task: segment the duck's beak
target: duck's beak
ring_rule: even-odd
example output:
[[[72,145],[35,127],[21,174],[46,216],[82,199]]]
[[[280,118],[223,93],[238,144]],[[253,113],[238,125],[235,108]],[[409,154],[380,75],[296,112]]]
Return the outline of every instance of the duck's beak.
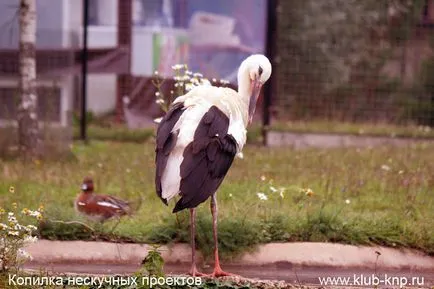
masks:
[[[249,103],[249,124],[251,124],[253,120],[253,118],[255,111],[257,102],[260,92],[261,88],[263,84],[258,78],[259,77],[255,77],[255,79],[251,81],[251,90],[252,92]]]

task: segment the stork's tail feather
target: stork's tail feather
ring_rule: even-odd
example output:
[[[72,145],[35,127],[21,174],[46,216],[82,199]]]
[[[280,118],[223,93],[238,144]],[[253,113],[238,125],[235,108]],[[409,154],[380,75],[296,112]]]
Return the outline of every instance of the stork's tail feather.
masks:
[[[175,207],[172,212],[172,213],[176,213],[184,209],[186,208],[183,208],[179,207],[181,208]]]
[[[176,213],[186,208],[187,208],[186,204],[185,204],[181,201],[183,201],[182,197],[176,204],[172,212],[172,213]]]

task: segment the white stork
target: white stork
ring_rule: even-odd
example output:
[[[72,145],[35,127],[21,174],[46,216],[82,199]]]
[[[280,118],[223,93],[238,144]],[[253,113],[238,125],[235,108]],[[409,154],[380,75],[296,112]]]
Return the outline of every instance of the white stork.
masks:
[[[179,194],[182,198],[176,203],[173,214],[186,208],[190,209],[192,260],[191,275],[196,276],[204,275],[197,271],[195,261],[195,208],[211,196],[210,206],[213,219],[213,226],[215,265],[212,277],[231,275],[221,270],[219,262],[217,232],[217,209],[216,192],[231,165],[236,154],[241,152],[246,142],[246,126],[251,123],[255,110],[256,104],[262,85],[269,79],[272,69],[270,61],[264,56],[259,54],[250,56],[241,63],[238,72],[238,92],[231,89],[206,85],[197,86],[186,94],[177,98],[160,123],[157,131],[156,148],[156,177],[155,182],[157,194],[167,206],[169,200]]]

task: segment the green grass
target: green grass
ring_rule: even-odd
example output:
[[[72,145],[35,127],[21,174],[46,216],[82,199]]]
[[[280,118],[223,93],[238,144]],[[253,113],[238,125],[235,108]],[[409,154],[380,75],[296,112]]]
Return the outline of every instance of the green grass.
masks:
[[[218,193],[220,219],[219,226],[221,253],[226,258],[232,257],[261,243],[291,241],[312,241],[335,242],[350,244],[379,244],[388,246],[416,248],[434,255],[434,145],[416,144],[408,148],[398,147],[319,149],[294,150],[289,148],[270,148],[248,145],[244,151],[244,159],[236,159]],[[93,141],[87,146],[76,142],[72,149],[76,158],[68,162],[46,161],[27,163],[19,161],[0,161],[0,204],[8,208],[12,202],[17,202],[19,207],[37,208],[41,202],[45,206],[48,220],[83,221],[96,229],[95,234],[80,226],[46,222],[40,227],[42,236],[53,239],[120,239],[124,241],[167,243],[175,241],[188,242],[188,212],[181,212],[176,218],[171,212],[173,202],[166,208],[154,193],[154,144],[152,138],[143,144]],[[132,218],[124,218],[113,234],[109,233],[114,223],[110,222],[100,226],[77,216],[73,208],[73,202],[82,179],[86,174],[95,178],[97,192],[112,194],[141,204]],[[198,247],[208,256],[212,247],[211,220],[208,202],[198,208]],[[265,193],[269,198],[265,201],[259,200],[257,192]],[[283,198],[271,188],[285,188]],[[309,197],[303,188],[310,188],[314,193]],[[9,186],[15,186],[15,193],[9,193]]]
[[[118,125],[120,126],[103,127],[94,125],[90,125],[87,129],[87,134],[89,139],[94,140],[106,141],[108,140],[112,141],[125,142],[136,142],[140,143],[146,141],[151,138],[154,134],[154,129],[150,128],[148,129],[128,129],[124,126]],[[74,139],[80,139],[80,132],[79,127],[74,127],[74,131],[73,133]]]
[[[294,132],[299,133],[322,133],[345,134],[357,135],[374,136],[404,137],[413,138],[434,138],[434,129],[426,126],[408,125],[397,125],[382,123],[356,123],[333,121],[284,121],[280,120],[272,123],[269,130]]]

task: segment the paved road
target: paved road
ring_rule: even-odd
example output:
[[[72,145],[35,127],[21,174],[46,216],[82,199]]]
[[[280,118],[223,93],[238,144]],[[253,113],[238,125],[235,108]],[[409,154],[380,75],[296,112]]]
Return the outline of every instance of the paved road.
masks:
[[[286,265],[278,266],[257,267],[251,266],[247,267],[235,266],[225,266],[224,269],[248,278],[257,278],[263,280],[283,280],[290,283],[303,285],[307,284],[316,285],[320,285],[320,278],[335,277],[342,277],[341,281],[345,283],[348,279],[349,285],[363,285],[363,282],[368,283],[373,281],[372,274],[378,276],[380,285],[393,285],[386,287],[393,288],[399,288],[399,284],[407,281],[407,285],[420,285],[419,288],[431,288],[434,284],[434,272],[405,270],[395,271],[390,270],[386,271],[379,269],[375,272],[374,270],[358,269],[339,269],[327,267],[293,267]],[[48,265],[30,263],[24,268],[38,270],[43,269],[57,274],[66,273],[101,274],[105,275],[126,274],[130,274],[138,271],[139,267],[134,265],[127,264],[123,265],[117,264],[77,264],[69,263],[61,264],[57,263]],[[169,265],[164,268],[167,274],[182,274],[186,272],[186,267]],[[205,271],[211,271],[211,268],[206,268]],[[337,285],[345,285],[343,284],[334,284]],[[375,287],[373,286],[364,286],[367,287]]]

